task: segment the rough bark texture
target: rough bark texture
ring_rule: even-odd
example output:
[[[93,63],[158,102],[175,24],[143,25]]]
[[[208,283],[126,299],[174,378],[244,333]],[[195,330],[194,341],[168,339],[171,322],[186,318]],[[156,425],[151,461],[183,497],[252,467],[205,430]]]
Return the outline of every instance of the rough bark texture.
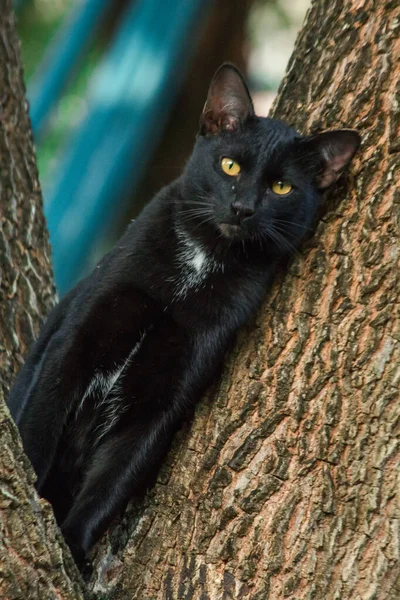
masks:
[[[22,76],[19,44],[15,35],[14,20],[11,9],[11,0],[1,0],[0,17],[0,295],[0,528],[0,598],[7,600],[24,600],[77,599],[82,598],[80,579],[77,570],[57,528],[49,504],[39,499],[33,488],[34,474],[22,450],[17,430],[4,404],[3,393],[6,393],[27,348],[37,334],[40,322],[55,300],[50,263],[49,243],[42,210],[42,202]]]
[[[48,235],[43,215],[41,194],[31,132],[21,66],[19,43],[15,34],[14,21],[8,0],[1,0],[0,19],[0,299],[0,388],[6,393],[28,348],[37,336],[39,325],[54,303],[55,295],[52,279]]]
[[[33,487],[35,477],[29,461],[23,451],[18,432],[4,403],[2,392],[0,390],[0,437],[1,441],[0,452],[0,599],[5,600],[83,600],[82,583],[78,571],[55,522],[51,507],[46,501],[39,499]]]
[[[399,473],[400,407],[397,393],[399,350],[398,306],[399,300],[398,188],[399,156],[399,9],[396,1],[348,0],[315,0],[297,44],[273,112],[305,132],[342,126],[359,128],[365,139],[352,173],[330,197],[314,238],[293,262],[285,278],[278,281],[254,323],[241,332],[236,350],[231,354],[218,390],[199,406],[193,426],[178,441],[144,506],[133,508],[97,550],[93,588],[102,598],[159,600],[163,599],[208,600],[242,598],[255,600],[280,599],[394,600],[400,597],[400,536]]]

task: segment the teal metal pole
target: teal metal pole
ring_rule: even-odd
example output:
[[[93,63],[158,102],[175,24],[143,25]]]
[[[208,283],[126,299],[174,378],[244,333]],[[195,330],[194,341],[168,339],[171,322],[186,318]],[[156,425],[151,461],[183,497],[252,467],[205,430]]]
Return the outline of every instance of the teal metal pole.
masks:
[[[51,41],[40,64],[29,85],[27,93],[30,105],[30,115],[36,140],[40,135],[48,118],[77,63],[84,53],[96,31],[110,4],[110,0],[80,0],[67,17]]]
[[[158,141],[186,71],[209,2],[204,0],[136,0],[126,14],[112,47],[94,75],[88,96],[88,114],[78,129],[58,167],[57,176],[52,186],[45,194],[46,202],[45,207],[53,250],[53,263],[58,290],[62,295],[75,283],[96,240],[102,237],[120,212],[129,196],[127,189],[132,190],[138,182]]]

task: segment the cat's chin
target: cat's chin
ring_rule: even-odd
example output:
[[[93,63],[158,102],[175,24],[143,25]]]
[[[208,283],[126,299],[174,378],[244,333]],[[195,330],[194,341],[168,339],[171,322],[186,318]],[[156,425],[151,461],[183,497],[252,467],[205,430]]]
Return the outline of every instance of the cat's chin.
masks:
[[[221,232],[224,236],[225,237],[230,239],[237,238],[241,238],[243,233],[242,228],[238,225],[234,225],[225,223],[221,223],[218,227]]]

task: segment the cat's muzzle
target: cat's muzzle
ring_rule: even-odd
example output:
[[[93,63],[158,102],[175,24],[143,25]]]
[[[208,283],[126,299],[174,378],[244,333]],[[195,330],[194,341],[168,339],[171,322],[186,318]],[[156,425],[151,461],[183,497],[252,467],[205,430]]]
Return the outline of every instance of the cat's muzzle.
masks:
[[[242,237],[243,231],[241,226],[239,225],[230,224],[226,223],[221,223],[220,225],[219,223],[219,228],[222,234],[226,237],[231,239],[234,238],[238,238]]]

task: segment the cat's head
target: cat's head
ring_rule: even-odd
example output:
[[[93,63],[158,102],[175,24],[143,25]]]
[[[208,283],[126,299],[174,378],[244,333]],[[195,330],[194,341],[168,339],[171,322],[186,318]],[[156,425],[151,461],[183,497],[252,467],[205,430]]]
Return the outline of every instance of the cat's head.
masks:
[[[279,120],[255,116],[252,100],[243,78],[238,70],[232,64],[224,64],[217,71],[211,83],[201,118],[199,134],[192,154],[184,173],[185,198],[181,210],[181,218],[187,231],[204,241],[227,240],[230,245],[237,242],[271,245],[284,252],[296,245],[310,227],[317,210],[322,192],[337,180],[354,155],[360,143],[360,136],[356,131],[343,129],[325,132],[310,136],[303,136]]]

